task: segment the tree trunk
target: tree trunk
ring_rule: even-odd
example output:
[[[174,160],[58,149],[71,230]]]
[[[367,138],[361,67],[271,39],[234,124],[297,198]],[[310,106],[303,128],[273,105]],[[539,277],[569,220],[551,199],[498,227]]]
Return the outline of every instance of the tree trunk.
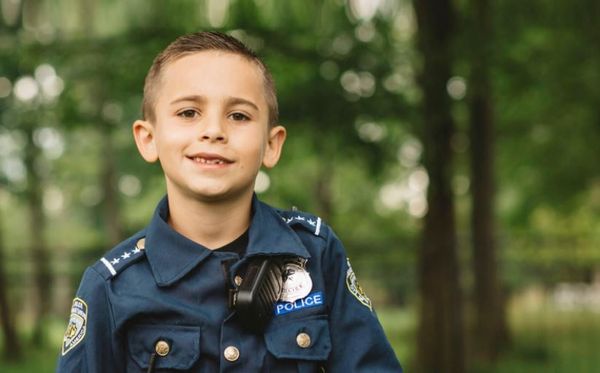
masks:
[[[119,198],[117,186],[117,171],[115,165],[114,149],[112,135],[112,131],[109,124],[101,125],[103,149],[104,154],[103,158],[101,178],[100,182],[102,187],[104,198],[103,206],[104,218],[107,233],[108,245],[111,246],[118,244],[123,238],[123,234],[119,208]]]
[[[33,267],[33,276],[35,287],[37,304],[35,309],[34,322],[33,342],[37,345],[42,345],[44,341],[44,319],[50,308],[51,304],[52,275],[50,269],[48,252],[44,234],[46,224],[46,220],[43,209],[43,194],[42,182],[36,167],[36,162],[39,157],[39,150],[33,141],[34,125],[30,123],[25,124],[28,139],[25,152],[25,165],[27,172],[27,203],[29,214],[30,253],[32,257]]]
[[[103,218],[106,236],[107,246],[111,247],[119,243],[124,237],[120,212],[119,197],[117,186],[117,180],[118,174],[116,166],[114,145],[113,138],[113,125],[98,115],[98,129],[101,137],[103,154],[101,168],[99,184],[101,187],[103,196],[102,209]],[[80,3],[80,21],[84,24],[88,25],[85,29],[84,33],[87,39],[93,39],[95,34],[95,27],[93,23],[96,18],[96,2],[93,0],[85,0]],[[97,108],[101,108],[107,102],[107,98],[111,90],[108,85],[110,80],[108,76],[105,77],[98,75],[94,90],[90,94],[92,100]],[[106,72],[111,69],[107,66],[103,66],[98,70]]]
[[[451,72],[452,64],[452,41],[454,12],[450,0],[422,0],[414,3],[419,27],[418,36],[418,44],[423,60],[423,68],[420,83],[423,90],[423,104],[424,125],[422,135],[424,146],[424,164],[429,174],[428,203],[428,212],[425,218],[422,245],[419,257],[419,285],[421,298],[417,353],[417,371],[427,373],[433,372],[460,373],[465,372],[465,347],[462,308],[462,298],[460,285],[453,197],[451,188],[452,166],[452,153],[450,143],[454,130],[454,125],[450,110],[450,102],[445,88]]]
[[[490,66],[491,24],[491,14],[488,0],[472,0],[471,5],[473,29],[470,33],[472,39],[471,48],[472,53],[471,64],[470,125],[472,201],[472,227],[473,265],[475,280],[475,305],[474,352],[479,359],[490,362],[494,360],[501,348],[507,344],[508,340],[505,305],[498,277],[498,268],[496,256],[494,206],[495,185],[494,174],[494,123],[492,91],[489,72]]]
[[[338,144],[327,138],[327,136],[319,136],[315,138],[315,152],[322,157],[317,169],[317,179],[312,189],[315,202],[316,200],[316,213],[325,221],[331,223],[334,215],[334,192],[333,187],[335,167],[335,155]]]
[[[333,174],[333,165],[328,161],[324,161],[320,166],[318,179],[314,187],[314,195],[317,202],[317,210],[320,217],[325,221],[331,222],[333,211],[333,194],[332,190]]]
[[[21,347],[16,330],[13,314],[9,306],[9,298],[7,282],[5,271],[4,248],[4,243],[2,233],[2,225],[0,219],[0,326],[2,330],[4,351],[3,352],[3,356],[5,360],[15,361],[21,358],[22,354]]]

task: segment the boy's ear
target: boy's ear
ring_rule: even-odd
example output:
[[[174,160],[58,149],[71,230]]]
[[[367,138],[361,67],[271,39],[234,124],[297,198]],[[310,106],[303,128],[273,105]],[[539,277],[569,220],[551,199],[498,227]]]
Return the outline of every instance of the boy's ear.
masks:
[[[286,137],[286,129],[282,126],[278,125],[270,129],[268,136],[267,144],[263,158],[263,165],[268,168],[274,167],[277,163],[280,157],[281,153]]]
[[[158,156],[156,148],[154,133],[154,126],[148,121],[140,120],[136,120],[132,126],[133,134],[137,148],[144,160],[150,163],[156,162],[158,160]]]

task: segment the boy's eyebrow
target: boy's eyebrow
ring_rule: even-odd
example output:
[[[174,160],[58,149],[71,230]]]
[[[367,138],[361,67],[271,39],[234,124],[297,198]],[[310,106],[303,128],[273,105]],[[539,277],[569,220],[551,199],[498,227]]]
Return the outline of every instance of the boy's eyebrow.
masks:
[[[235,97],[231,96],[226,98],[226,105],[231,106],[240,104],[247,105],[251,107],[257,111],[260,111],[258,106],[253,102],[249,100],[239,97]],[[200,103],[204,103],[207,101],[205,96],[199,95],[187,95],[189,96],[184,96],[171,101],[171,105],[181,102],[188,101],[196,102]]]
[[[227,105],[230,106],[241,104],[247,105],[250,106],[257,111],[260,111],[257,105],[251,101],[243,98],[237,97],[228,97],[226,100]]]
[[[180,97],[170,102],[171,105],[181,102],[189,101],[202,103],[206,101],[205,97],[204,96],[196,95],[190,95],[186,96]]]

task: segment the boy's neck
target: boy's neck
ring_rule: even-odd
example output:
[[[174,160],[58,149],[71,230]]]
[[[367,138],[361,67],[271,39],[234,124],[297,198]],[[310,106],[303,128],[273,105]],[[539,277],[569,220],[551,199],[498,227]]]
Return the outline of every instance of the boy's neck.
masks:
[[[249,228],[251,217],[252,194],[233,201],[206,202],[187,198],[175,194],[168,196],[169,204],[169,215],[168,224],[177,232],[209,249],[217,249],[231,242],[243,234]]]

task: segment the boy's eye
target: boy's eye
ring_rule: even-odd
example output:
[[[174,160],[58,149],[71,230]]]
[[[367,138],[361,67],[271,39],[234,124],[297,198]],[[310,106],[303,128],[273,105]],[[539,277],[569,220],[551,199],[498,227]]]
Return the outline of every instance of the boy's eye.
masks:
[[[177,116],[184,118],[189,119],[195,118],[198,114],[199,113],[195,110],[191,109],[187,109],[178,113]]]
[[[246,115],[242,113],[236,112],[235,112],[230,115],[230,117],[235,121],[247,121],[251,119]]]

